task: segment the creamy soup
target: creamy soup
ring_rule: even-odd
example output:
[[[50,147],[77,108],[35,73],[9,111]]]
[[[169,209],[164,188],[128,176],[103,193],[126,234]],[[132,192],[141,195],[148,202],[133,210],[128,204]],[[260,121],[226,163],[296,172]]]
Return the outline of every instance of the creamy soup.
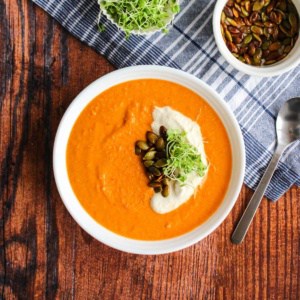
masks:
[[[225,129],[217,114],[199,95],[180,85],[162,80],[146,79],[126,82],[111,88],[100,94],[85,108],[76,121],[70,136],[67,149],[67,166],[69,178],[73,190],[84,209],[98,222],[109,230],[126,237],[143,240],[159,240],[178,236],[190,231],[204,222],[216,211],[225,196],[231,175],[232,160],[230,143]],[[151,209],[151,202],[154,192],[148,185],[148,181],[139,157],[134,154],[134,145],[136,141],[145,139],[145,132],[150,130],[153,122],[153,112],[156,107],[168,107],[179,112],[199,124],[204,143],[205,153],[209,166],[205,180],[194,195],[190,199],[174,210],[168,213],[160,214]]]

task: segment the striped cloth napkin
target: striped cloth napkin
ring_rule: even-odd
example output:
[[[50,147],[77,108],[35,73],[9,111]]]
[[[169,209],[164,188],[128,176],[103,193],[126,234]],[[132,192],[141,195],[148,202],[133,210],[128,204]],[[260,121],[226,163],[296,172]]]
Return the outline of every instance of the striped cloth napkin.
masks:
[[[196,76],[204,81],[219,93],[229,105],[238,120],[243,133],[246,147],[246,168],[245,183],[251,188],[255,188],[259,181],[272,155],[276,144],[275,119],[280,107],[284,101],[292,97],[300,96],[300,67],[280,76],[271,78],[258,78],[246,75],[236,70],[224,60],[218,51],[212,32],[212,17],[215,1],[207,0],[182,1],[181,11],[176,17],[173,25],[167,35],[159,32],[147,37],[132,36],[126,41],[124,34],[102,16],[100,22],[105,25],[106,31],[99,33],[96,25],[99,11],[97,0],[32,0],[46,11],[71,33],[103,55],[114,65],[118,68],[134,65],[151,64],[168,66],[184,70]],[[276,200],[294,184],[300,186],[300,142],[298,141],[291,146],[285,153],[266,193],[267,197],[272,200]]]

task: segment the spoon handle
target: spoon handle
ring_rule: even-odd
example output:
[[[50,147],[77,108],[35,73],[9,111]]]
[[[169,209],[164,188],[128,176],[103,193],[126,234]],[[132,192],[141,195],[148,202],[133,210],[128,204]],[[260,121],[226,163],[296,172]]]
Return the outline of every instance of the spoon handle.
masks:
[[[255,214],[258,207],[261,201],[273,175],[279,162],[281,156],[285,148],[285,145],[278,144],[276,148],[275,152],[257,188],[250,200],[248,205],[237,226],[232,235],[231,240],[233,243],[238,244],[242,242],[246,234]]]

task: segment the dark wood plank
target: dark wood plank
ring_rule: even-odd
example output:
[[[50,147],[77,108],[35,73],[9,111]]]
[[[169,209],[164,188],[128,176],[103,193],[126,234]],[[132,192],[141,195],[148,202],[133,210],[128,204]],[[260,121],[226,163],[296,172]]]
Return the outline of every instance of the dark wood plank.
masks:
[[[64,112],[77,93],[95,79],[113,70],[112,66],[102,57],[72,37],[44,12],[27,0],[0,0],[0,157],[1,161],[0,198],[0,297],[4,299],[193,299],[300,299],[300,190],[294,187],[276,204],[264,200],[245,241],[240,247],[230,244],[229,236],[252,194],[250,190],[244,187],[232,212],[223,224],[211,235],[193,247],[169,255],[153,256],[140,256],[123,253],[103,245],[86,234],[73,220],[64,207],[54,184],[51,161],[53,141],[58,124]]]

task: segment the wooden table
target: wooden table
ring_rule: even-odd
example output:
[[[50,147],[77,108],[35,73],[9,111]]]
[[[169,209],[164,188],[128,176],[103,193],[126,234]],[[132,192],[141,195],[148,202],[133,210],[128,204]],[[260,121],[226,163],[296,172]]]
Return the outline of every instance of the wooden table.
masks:
[[[114,69],[105,59],[72,37],[44,12],[27,0],[0,0],[0,102],[1,116],[0,129],[1,187],[1,226],[0,271],[1,299],[200,299],[300,299],[300,189],[292,188],[281,200],[274,204],[264,200],[244,243],[239,246],[231,244],[229,237],[252,193],[248,188],[244,187],[234,208],[226,220],[214,233],[193,247],[169,255],[153,256],[139,256],[118,252],[96,241],[83,231],[73,220],[65,208],[59,196],[54,182],[51,161],[53,141],[58,124],[64,112],[76,94],[92,81]]]

